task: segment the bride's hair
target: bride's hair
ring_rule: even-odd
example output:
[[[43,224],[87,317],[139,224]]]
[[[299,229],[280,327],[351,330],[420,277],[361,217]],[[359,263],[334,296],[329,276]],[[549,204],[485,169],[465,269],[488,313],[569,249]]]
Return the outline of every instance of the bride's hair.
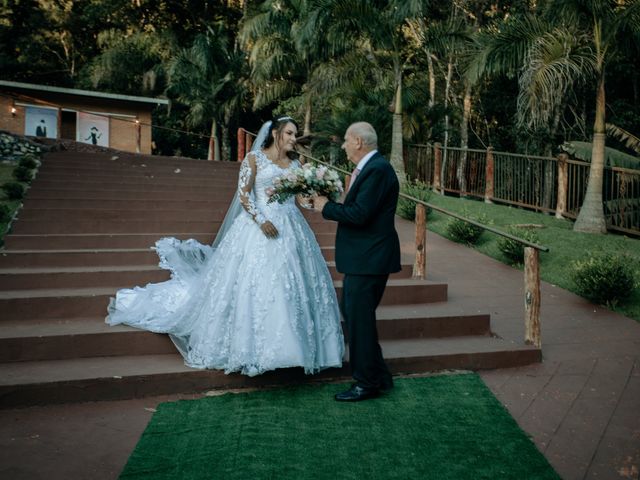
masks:
[[[298,129],[299,127],[296,121],[292,118],[288,116],[285,116],[272,119],[265,141],[262,148],[267,148],[271,146],[274,142],[274,137],[271,132],[275,131],[276,133],[275,138],[279,139],[281,137],[282,131],[288,123],[292,123]],[[298,156],[294,152],[288,152],[291,159]]]

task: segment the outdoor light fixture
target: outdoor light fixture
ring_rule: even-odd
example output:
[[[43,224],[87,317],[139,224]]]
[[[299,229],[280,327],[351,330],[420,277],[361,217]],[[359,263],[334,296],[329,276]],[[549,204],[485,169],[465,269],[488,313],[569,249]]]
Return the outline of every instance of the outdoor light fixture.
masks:
[[[11,110],[11,115],[14,116],[16,115],[17,111],[14,105],[13,107],[12,105]]]

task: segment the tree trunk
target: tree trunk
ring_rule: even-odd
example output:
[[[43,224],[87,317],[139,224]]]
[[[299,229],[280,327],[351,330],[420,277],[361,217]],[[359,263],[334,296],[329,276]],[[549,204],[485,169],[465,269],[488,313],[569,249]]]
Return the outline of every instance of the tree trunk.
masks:
[[[223,125],[221,128],[222,132],[222,140],[221,161],[230,161],[230,154],[231,150],[229,140],[229,130],[227,126]]]
[[[402,98],[402,78],[400,74],[398,77],[395,98],[395,105],[393,117],[392,134],[391,163],[395,171],[401,185],[405,183],[406,179],[406,175],[404,166],[403,153]]]
[[[543,207],[550,210],[552,207],[552,201],[555,184],[553,172],[557,170],[557,166],[556,162],[550,161],[544,161],[543,166],[544,177],[543,192]],[[559,125],[561,114],[561,108],[557,107],[552,123],[548,140],[545,144],[544,153],[544,157],[552,157],[553,153],[553,146],[556,133]]]
[[[460,160],[457,170],[457,177],[460,189],[461,196],[466,196],[467,190],[467,174],[466,169],[468,154],[468,125],[471,113],[472,98],[471,97],[471,86],[470,82],[466,81],[463,102],[463,113],[460,131],[461,140],[460,147],[462,148]]]
[[[220,148],[219,139],[217,135],[217,124],[216,119],[212,120],[210,136],[209,145],[208,156],[208,160],[220,161]]]
[[[429,95],[428,106],[430,110],[435,106],[436,86],[436,78],[434,70],[433,59],[431,55],[431,52],[427,50],[426,53],[428,69],[429,87]],[[432,137],[432,125],[430,124],[427,131],[428,137],[428,141],[431,141]]]
[[[312,111],[312,104],[310,94],[306,100],[305,111],[304,125],[303,130],[303,135],[306,136],[310,135],[311,132],[310,127]]]
[[[449,177],[448,173],[447,162],[448,153],[447,151],[449,135],[449,116],[447,112],[445,116],[445,126],[443,148],[442,175],[442,194],[444,194],[445,189],[448,185],[448,181]],[[444,103],[445,111],[448,107],[449,94],[453,72],[453,63],[451,55],[448,62],[447,74],[445,88]]]
[[[605,83],[604,68],[602,67],[599,72],[599,76],[594,127],[592,154],[588,183],[585,197],[573,229],[580,232],[597,233],[606,233],[606,223],[603,210],[603,201],[602,192],[605,158]]]
[[[429,85],[429,97],[428,104],[429,108],[435,107],[436,83],[436,79],[434,69],[433,60],[430,52],[428,50],[426,53],[428,69]]]

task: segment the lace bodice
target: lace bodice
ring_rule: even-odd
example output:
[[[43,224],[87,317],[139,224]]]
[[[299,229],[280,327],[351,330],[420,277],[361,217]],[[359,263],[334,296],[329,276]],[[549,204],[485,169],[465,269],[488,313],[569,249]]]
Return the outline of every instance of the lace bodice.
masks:
[[[295,205],[295,199],[292,197],[282,204],[275,202],[267,203],[269,197],[265,190],[273,186],[273,179],[286,173],[291,169],[300,165],[298,161],[292,161],[288,167],[283,168],[270,161],[261,150],[248,153],[241,165],[238,183],[239,198],[243,207],[253,218],[258,224],[262,224],[280,211],[289,209]]]

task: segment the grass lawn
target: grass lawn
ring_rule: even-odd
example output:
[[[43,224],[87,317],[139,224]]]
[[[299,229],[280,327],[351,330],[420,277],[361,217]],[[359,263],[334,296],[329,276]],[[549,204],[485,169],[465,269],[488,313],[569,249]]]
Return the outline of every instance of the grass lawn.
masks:
[[[603,251],[624,252],[636,260],[636,280],[640,281],[640,240],[610,233],[606,235],[579,233],[572,230],[573,221],[558,219],[551,215],[533,212],[514,207],[494,204],[486,204],[480,201],[450,197],[432,194],[428,202],[432,204],[476,220],[483,215],[487,218],[490,225],[505,231],[508,226],[518,224],[540,224],[544,227],[535,229],[539,237],[539,243],[550,248],[549,252],[540,254],[540,270],[542,280],[576,293],[576,287],[570,277],[570,267],[574,261],[587,258],[589,254]],[[498,248],[498,236],[485,231],[479,241],[473,248],[493,258],[509,263]],[[616,306],[613,310],[640,321],[640,287],[637,287],[625,304]],[[428,219],[428,229],[447,237],[446,229],[451,217],[432,210]]]

